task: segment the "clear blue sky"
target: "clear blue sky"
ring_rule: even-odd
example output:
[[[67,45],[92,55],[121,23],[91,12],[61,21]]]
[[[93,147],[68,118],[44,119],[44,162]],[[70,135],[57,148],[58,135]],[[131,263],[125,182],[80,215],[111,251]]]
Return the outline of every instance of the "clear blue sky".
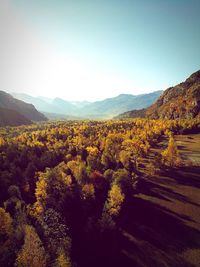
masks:
[[[18,92],[24,92],[34,95],[42,95],[52,97],[58,96],[71,100],[95,100],[113,96],[123,93],[139,94],[164,89],[182,81],[195,71],[200,69],[200,0],[137,0],[128,1],[109,0],[105,1],[71,0],[2,0],[0,4],[0,32],[1,36],[0,55],[2,59],[0,63],[0,89]]]

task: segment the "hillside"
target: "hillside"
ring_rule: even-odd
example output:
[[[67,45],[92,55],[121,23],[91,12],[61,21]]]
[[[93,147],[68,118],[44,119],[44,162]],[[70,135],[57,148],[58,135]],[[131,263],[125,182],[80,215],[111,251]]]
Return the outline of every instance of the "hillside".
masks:
[[[114,119],[119,119],[134,118],[145,118],[146,114],[146,109],[141,109],[137,110],[134,110],[125,112],[114,117]]]
[[[158,100],[152,106],[148,108],[146,113],[148,117],[153,118],[165,118],[169,119],[184,118],[193,118],[197,116],[200,112],[200,70],[191,75],[186,81],[179,84],[166,90]]]
[[[90,102],[84,101],[78,101],[72,102],[59,98],[52,99],[50,98],[38,96],[38,97],[31,96],[27,94],[21,93],[12,93],[13,96],[18,99],[34,105],[36,109],[40,111],[44,114],[47,113],[58,114],[62,116],[67,116],[72,114],[72,116],[79,111],[79,109],[84,107],[89,104],[90,104]]]
[[[149,106],[161,95],[162,91],[157,91],[147,94],[136,95],[126,94],[121,94],[115,97],[109,98],[99,101],[91,102],[83,101],[75,102],[67,101],[63,99],[59,98],[52,99],[52,102],[48,99],[43,98],[39,97],[34,97],[24,94],[18,94],[14,93],[13,96],[19,99],[33,104],[36,108],[42,112],[54,113],[59,114],[70,116],[80,117],[85,118],[110,118],[120,113],[125,112],[132,109],[138,109],[145,108]]]
[[[120,94],[119,96],[111,98],[106,99],[102,101],[97,101],[88,105],[82,109],[81,114],[87,117],[93,115],[93,117],[109,117],[119,114],[119,112],[124,112],[134,108],[135,109],[139,109],[148,107],[150,105],[161,95],[162,91],[158,91],[148,94],[137,95],[125,94]]]
[[[164,119],[189,118],[194,118],[200,115],[200,70],[191,75],[186,81],[179,84],[173,87],[171,87],[164,91],[157,101],[148,108],[147,109],[138,111],[134,110],[119,115],[115,118],[127,118],[146,117],[155,119],[159,118]]]
[[[27,103],[33,104],[37,110],[41,111],[41,112],[45,111],[46,112],[52,112],[53,108],[51,102],[48,101],[48,99],[38,97],[34,97],[27,94],[21,93],[12,93],[12,96]]]
[[[21,114],[16,111],[4,108],[0,108],[0,127],[5,126],[15,126],[22,125],[31,124],[31,121]]]
[[[3,91],[0,91],[0,107],[3,108],[16,111],[25,117],[29,120],[34,121],[46,121],[47,119],[43,114],[37,111],[35,107],[31,104],[29,104],[15,98],[9,94]]]
[[[70,115],[76,115],[77,111],[77,107],[69,101],[67,101],[57,97],[58,98],[55,98],[52,102],[52,106],[56,108],[54,109],[58,112],[57,113],[61,114]]]

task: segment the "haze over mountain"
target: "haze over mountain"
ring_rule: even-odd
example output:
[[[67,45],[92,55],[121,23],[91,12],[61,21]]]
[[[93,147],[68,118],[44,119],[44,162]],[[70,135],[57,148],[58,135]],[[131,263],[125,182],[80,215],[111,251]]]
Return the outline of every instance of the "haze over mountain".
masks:
[[[48,98],[38,97],[34,97],[30,95],[22,93],[12,93],[12,96],[27,103],[34,105],[36,109],[41,111],[52,112],[52,108],[51,101],[48,100]]]
[[[72,116],[86,118],[111,118],[116,115],[122,112],[132,109],[138,109],[145,108],[149,106],[161,95],[162,91],[157,91],[147,94],[136,95],[126,94],[121,94],[117,96],[112,98],[108,98],[101,101],[90,102],[86,101],[67,101],[58,97],[54,99],[46,101],[44,96],[43,98],[39,97],[33,97],[26,94],[22,94],[12,93],[17,98],[32,104],[39,110],[42,112],[47,112],[46,114],[48,117],[48,113],[61,114],[66,116]]]
[[[128,118],[143,117],[147,117],[156,119],[159,118],[166,119],[189,118],[194,118],[200,115],[200,69],[194,73],[188,78],[183,82],[173,87],[171,87],[164,91],[163,93],[156,102],[146,109],[138,110],[134,110],[118,115],[117,118]]]
[[[71,115],[68,115],[56,113],[43,112],[44,115],[50,120],[55,121],[56,119],[56,121],[71,120],[81,120],[84,118]]]
[[[19,100],[15,98],[11,95],[3,91],[0,91],[0,107],[1,109],[0,118],[2,122],[2,125],[14,125],[27,124],[32,122],[30,121],[44,121],[48,119],[42,114],[43,113],[38,112],[34,106],[23,101]]]

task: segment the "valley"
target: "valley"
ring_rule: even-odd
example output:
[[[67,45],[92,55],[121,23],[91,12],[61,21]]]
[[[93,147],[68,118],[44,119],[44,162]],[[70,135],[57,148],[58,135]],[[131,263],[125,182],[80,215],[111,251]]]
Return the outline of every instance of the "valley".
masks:
[[[52,113],[54,113],[54,118],[60,119],[69,119],[73,120],[77,118],[78,119],[112,119],[112,117],[117,115],[120,113],[133,109],[138,109],[145,108],[153,104],[162,93],[162,91],[156,91],[151,93],[138,95],[125,94],[121,94],[115,97],[108,98],[101,100],[92,102],[86,101],[73,101],[65,100],[61,98],[57,97],[54,99],[48,99],[40,97],[33,97],[29,95],[25,94],[13,93],[13,96],[18,99],[32,104],[41,112],[45,113],[48,118],[52,120]]]
[[[0,230],[0,260],[1,266],[12,266],[16,264],[27,263],[33,256],[38,266],[53,266],[61,260],[68,266],[113,266],[118,265],[143,267],[156,266],[177,267],[181,266],[190,267],[199,266],[200,236],[200,215],[199,211],[200,199],[200,163],[199,159],[200,151],[199,141],[200,137],[200,119],[164,120],[133,119],[131,120],[50,122],[33,124],[26,126],[0,128],[0,201],[1,205]],[[30,255],[29,246],[33,247]]]
[[[75,1],[23,0],[0,0],[0,267],[200,267],[200,0],[183,1],[179,0],[102,1],[80,0]]]

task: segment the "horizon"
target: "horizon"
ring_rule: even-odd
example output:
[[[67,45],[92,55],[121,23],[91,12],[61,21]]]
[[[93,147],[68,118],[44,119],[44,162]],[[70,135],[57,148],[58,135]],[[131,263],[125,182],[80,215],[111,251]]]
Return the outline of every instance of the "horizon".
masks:
[[[35,98],[41,99],[48,103],[48,101],[52,101],[58,98],[68,102],[74,103],[79,102],[86,102],[90,103],[99,102],[109,99],[116,98],[122,95],[139,96],[146,95],[159,92],[163,92],[165,90],[158,90],[146,93],[138,94],[134,94],[136,95],[131,94],[121,93],[117,95],[113,95],[113,96],[97,100],[92,100],[90,101],[86,99],[82,100],[72,100],[60,97],[57,97],[51,98],[47,96],[43,95],[36,95],[20,92],[13,92],[4,90],[0,90],[1,91],[3,91],[13,96],[14,94],[28,96]]]
[[[167,89],[183,81],[199,69],[200,48],[200,19],[199,15],[200,7],[200,2],[196,0],[188,2],[179,0],[166,2],[162,0],[158,1],[124,1],[122,5],[120,1],[103,2],[99,3],[87,0],[83,1],[44,1],[9,0],[0,2],[0,25],[1,39],[0,55],[2,59],[0,63],[0,89],[10,93],[24,93],[36,97],[37,95],[52,98],[58,97],[70,101],[84,101],[95,102],[123,94],[139,95]],[[185,19],[189,16],[190,20]]]

